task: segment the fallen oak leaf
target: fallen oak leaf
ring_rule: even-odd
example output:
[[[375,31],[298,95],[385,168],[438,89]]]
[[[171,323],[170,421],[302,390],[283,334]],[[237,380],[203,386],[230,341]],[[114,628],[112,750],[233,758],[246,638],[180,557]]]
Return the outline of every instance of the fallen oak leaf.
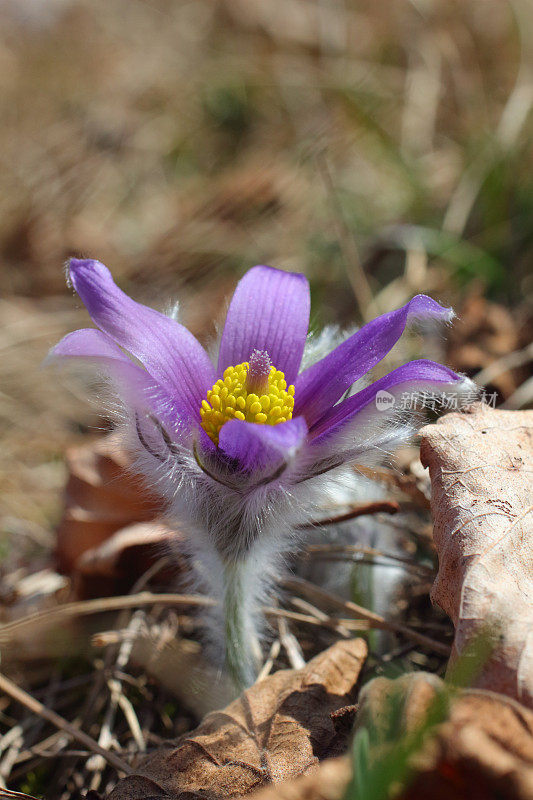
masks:
[[[430,797],[434,800],[447,800],[452,797],[456,800],[529,800],[533,795],[533,712],[504,696],[482,690],[467,690],[452,706],[449,720],[440,728],[435,739],[415,760],[416,775],[402,800],[417,800],[421,797]]]
[[[533,795],[533,712],[506,696],[484,690],[466,689],[452,699],[448,720],[436,730],[436,734],[412,760],[416,774],[405,793],[401,796],[402,800],[417,800],[421,797],[430,797],[434,800],[447,800],[452,797],[456,800],[529,800]],[[414,675],[414,680],[420,683],[424,676]]]
[[[314,770],[323,758],[337,755],[347,747],[347,732],[337,729],[330,715],[352,702],[354,689],[367,653],[366,643],[359,638],[337,643],[314,658],[302,670],[282,670],[255,684],[223,710],[208,714],[196,730],[180,738],[174,745],[157,751],[144,759],[137,765],[135,773],[119,782],[106,800],[143,800],[148,796],[177,800],[194,797],[210,800],[240,796],[269,783],[277,783]]]
[[[131,469],[131,458],[113,434],[88,444],[70,449],[67,453],[69,476],[65,492],[65,508],[57,533],[56,557],[59,569],[72,578],[74,596],[82,599],[126,593],[155,561],[164,556],[168,557],[168,567],[162,565],[157,577],[161,583],[175,582],[177,575],[188,569],[179,545],[182,541],[179,531],[170,527],[158,517],[163,505],[162,500],[149,493],[140,479]]]
[[[310,774],[259,790],[251,795],[252,800],[343,800],[346,796],[346,791],[352,776],[352,768],[350,756],[342,756],[342,757],[327,759],[319,765],[318,769]]]
[[[431,593],[432,598],[452,619],[456,630],[452,662],[491,625],[496,634],[491,653],[475,681],[475,685],[515,697],[529,707],[533,707],[533,496],[531,475],[533,471],[533,413],[495,410],[483,404],[476,404],[463,413],[453,413],[422,429],[421,460],[430,470],[435,543],[439,558],[439,571]]]
[[[131,458],[122,447],[116,435],[109,435],[88,444],[68,449],[66,456],[69,475],[65,493],[65,507],[57,534],[56,556],[61,571],[70,574],[75,570],[78,559],[85,551],[96,547],[120,529],[130,524],[153,519],[161,511],[161,500],[149,494],[138,477],[130,471]]]
[[[96,547],[86,550],[79,558],[76,564],[77,571],[88,581],[92,577],[108,578],[117,582],[139,576],[158,558],[171,555],[172,566],[166,576],[162,574],[163,570],[158,573],[159,579],[163,584],[175,582],[177,574],[185,568],[183,556],[179,551],[180,535],[174,528],[170,528],[164,521],[156,519],[149,522],[135,523],[120,529]]]
[[[429,797],[433,800],[516,800],[529,800],[533,795],[533,712],[506,696],[483,690],[450,690],[442,680],[433,674],[420,672],[405,674],[395,681],[378,677],[366,685],[359,696],[360,707],[355,730],[366,728],[376,743],[374,751],[370,750],[370,764],[376,759],[378,772],[391,763],[390,753],[400,753],[406,737],[416,737],[417,731],[424,733],[415,751],[404,750],[408,768],[403,777],[404,790],[398,795],[401,800],[417,800],[422,797]]]
[[[510,698],[481,690],[462,690],[450,697],[448,719],[432,729],[428,729],[419,749],[410,755],[405,789],[394,795],[399,800],[418,800],[425,798],[440,800],[530,800],[533,795],[533,713]],[[378,779],[390,765],[390,754],[400,747],[405,737],[427,724],[427,716],[438,693],[444,691],[445,683],[431,673],[409,673],[394,681],[383,678],[372,679],[361,691],[356,730],[373,729],[377,740],[376,750],[369,750],[369,767],[374,763]],[[358,782],[353,772],[358,762],[348,755],[339,758],[326,760],[311,774],[260,790],[252,795],[253,800],[358,800],[367,796],[358,794]],[[391,715],[391,699],[395,696],[400,699],[400,706]],[[386,796],[382,792],[371,796]]]

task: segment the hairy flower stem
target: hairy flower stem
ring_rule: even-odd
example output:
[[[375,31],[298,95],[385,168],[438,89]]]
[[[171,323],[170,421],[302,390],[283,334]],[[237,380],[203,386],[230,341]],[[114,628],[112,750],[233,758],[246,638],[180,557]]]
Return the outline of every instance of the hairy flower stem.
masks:
[[[257,668],[255,651],[257,642],[253,621],[253,610],[250,599],[245,590],[245,578],[247,571],[246,560],[226,563],[224,572],[225,588],[223,607],[226,648],[225,657],[227,670],[237,689],[241,691],[249,686],[254,682],[257,675]]]

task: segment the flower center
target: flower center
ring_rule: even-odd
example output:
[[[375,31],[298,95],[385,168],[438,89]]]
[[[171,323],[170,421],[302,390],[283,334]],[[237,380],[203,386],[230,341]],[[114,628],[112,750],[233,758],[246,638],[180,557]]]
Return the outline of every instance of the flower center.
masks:
[[[287,386],[284,374],[272,365],[267,352],[254,350],[248,362],[228,367],[224,372],[223,379],[219,379],[207,393],[207,399],[203,401],[200,409],[201,426],[217,446],[221,427],[229,420],[238,419],[261,424],[275,425],[291,419],[294,405],[294,385]]]

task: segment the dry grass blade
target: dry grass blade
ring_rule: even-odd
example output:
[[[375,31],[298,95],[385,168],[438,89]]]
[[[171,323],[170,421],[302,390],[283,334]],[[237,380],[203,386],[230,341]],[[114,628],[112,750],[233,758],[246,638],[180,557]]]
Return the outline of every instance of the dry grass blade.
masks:
[[[41,612],[37,612],[19,620],[8,623],[0,628],[0,643],[3,645],[9,641],[13,635],[23,633],[26,628],[29,632],[37,626],[49,624],[56,624],[77,616],[83,616],[112,611],[135,608],[147,605],[208,606],[213,605],[214,601],[209,598],[196,595],[192,595],[168,593],[156,594],[149,592],[142,592],[135,594],[69,603],[57,608]]]
[[[23,618],[6,624],[0,628],[0,644],[5,648],[12,646],[22,637],[26,637],[49,626],[55,626],[76,617],[155,605],[168,606],[185,606],[208,607],[213,605],[215,601],[205,596],[167,593],[156,594],[145,591],[136,594],[82,601],[66,604],[64,606],[35,613]],[[322,621],[315,618],[285,609],[265,607],[264,611],[269,617],[291,619],[297,622],[303,622],[313,625],[323,625],[330,627],[334,620]],[[102,640],[100,634],[94,634],[93,645],[102,647],[108,644],[108,632],[104,632]],[[109,632],[114,642],[121,639],[120,631]]]
[[[113,740],[113,731],[117,709],[121,708],[139,750],[145,750],[145,743],[133,708],[123,692],[122,681],[119,677],[112,677],[106,682],[110,693],[109,701],[98,739],[98,745],[107,751]],[[115,664],[115,673],[122,673],[127,666],[135,641],[144,623],[144,613],[138,610],[132,617],[126,629],[126,635],[122,641],[118,652]],[[94,756],[88,766],[96,773],[91,788],[98,788],[100,775],[105,763],[101,756]]]
[[[486,367],[474,375],[474,379],[481,387],[492,382],[500,374],[512,369],[528,363],[533,359],[533,342],[526,347],[520,350],[511,352],[500,358],[493,361]]]
[[[293,596],[290,600],[291,604],[302,611],[306,612],[317,621],[317,624],[321,624],[336,631],[342,636],[348,638],[352,635],[351,631],[355,629],[360,630],[368,629],[368,624],[364,621],[359,621],[355,623],[350,619],[347,626],[345,620],[339,620],[334,618],[317,608],[309,602]],[[355,624],[356,628],[352,627]]]
[[[304,667],[306,662],[300,645],[296,637],[290,631],[286,619],[279,617],[278,622],[279,640],[287,655],[290,664],[293,669],[300,669]]]
[[[328,161],[324,154],[320,154],[317,159],[326,188],[334,206],[334,221],[339,242],[343,251],[347,275],[355,297],[357,301],[361,318],[366,322],[372,319],[377,313],[376,307],[371,288],[364,270],[353,234],[348,227],[344,218],[343,210],[339,202],[335,186]]]
[[[280,640],[276,638],[272,643],[268,655],[258,675],[257,680],[258,683],[267,677],[271,672],[275,662],[279,655],[280,654],[281,646]]]
[[[417,632],[406,626],[387,619],[382,616],[351,601],[347,601],[305,580],[298,578],[285,579],[283,585],[289,590],[302,593],[307,597],[327,603],[343,610],[347,613],[369,621],[373,627],[378,628],[402,635],[418,644],[444,656],[450,656],[450,648],[446,645]]]
[[[533,400],[533,378],[530,378],[518,388],[502,405],[502,408],[513,410],[523,408],[523,407],[531,404]]]
[[[64,731],[91,751],[100,755],[112,766],[120,772],[130,775],[132,771],[127,763],[113,753],[104,749],[90,736],[77,728],[55,712],[49,709],[27,692],[19,687],[7,677],[0,673],[0,689],[30,711],[49,722],[57,728]]]
[[[307,547],[305,552],[309,556],[313,556],[318,555],[322,558],[330,558],[335,559],[344,557],[369,556],[373,558],[395,561],[410,569],[421,572],[425,574],[433,574],[433,569],[429,566],[419,563],[408,557],[400,554],[387,552],[374,548],[351,545],[344,545],[326,544],[324,545],[311,545]]]

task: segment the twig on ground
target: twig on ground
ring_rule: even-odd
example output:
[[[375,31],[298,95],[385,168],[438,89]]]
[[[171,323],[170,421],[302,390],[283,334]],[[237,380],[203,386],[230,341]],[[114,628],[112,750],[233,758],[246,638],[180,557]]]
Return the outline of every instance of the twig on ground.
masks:
[[[154,594],[150,592],[141,592],[135,595],[129,595],[85,601],[68,604],[63,607],[33,614],[11,623],[5,625],[0,628],[0,643],[9,643],[11,637],[15,632],[18,636],[25,627],[31,627],[37,624],[43,625],[47,622],[52,621],[57,623],[70,617],[79,616],[85,616],[106,611],[129,609],[141,606],[149,606],[158,605],[167,606],[194,605],[208,607],[215,604],[212,599],[195,595],[185,595],[168,593],[162,594]],[[312,624],[321,624],[319,620],[284,609],[265,607],[264,611],[268,616],[283,617]],[[128,635],[123,631],[105,631],[94,636],[92,645],[103,646],[122,641]],[[328,623],[328,627],[337,623],[333,617]]]
[[[336,559],[337,556],[357,556],[358,554],[396,561],[408,568],[425,573],[424,575],[433,574],[434,571],[432,567],[416,562],[409,558],[398,554],[386,552],[374,548],[351,545],[343,545],[326,544],[322,545],[309,545],[306,549],[305,554],[309,556],[319,556],[322,558],[327,558]]]
[[[77,728],[55,712],[47,708],[39,701],[4,675],[0,672],[0,689],[33,713],[49,722],[57,728],[62,730],[69,734],[72,738],[81,743],[89,750],[102,756],[109,764],[122,773],[131,774],[132,770],[128,764],[111,752],[105,750],[90,736]]]
[[[367,620],[375,627],[393,632],[404,636],[433,651],[445,656],[450,656],[450,648],[446,645],[421,634],[399,623],[386,619],[380,615],[350,601],[346,601],[339,597],[301,578],[291,578],[284,581],[284,586],[292,591],[300,592],[309,597],[317,599],[342,609],[346,612]]]
[[[281,647],[280,640],[277,638],[272,642],[268,656],[263,665],[262,669],[261,669],[257,678],[257,682],[261,681],[269,675],[271,671],[276,659],[279,655]]]
[[[350,630],[344,625],[321,610],[317,608],[309,602],[300,598],[292,597],[290,600],[291,604],[312,615],[319,622],[329,628],[331,628],[346,638],[351,638],[352,634]],[[366,630],[369,627],[365,624],[363,624]]]
[[[127,635],[122,642],[117,655],[115,665],[115,675],[107,681],[110,692],[109,702],[99,735],[98,744],[103,749],[108,749],[113,739],[113,731],[117,709],[120,705],[122,710],[125,706],[120,702],[123,695],[122,690],[122,681],[117,676],[116,671],[122,670],[127,666],[135,640],[141,630],[144,623],[144,615],[143,611],[136,611],[127,627]],[[94,756],[88,761],[87,768],[95,773],[90,788],[97,789],[101,779],[101,774],[106,762],[99,756]],[[138,723],[135,717],[136,723],[131,731],[135,738],[138,731]],[[131,714],[127,713],[126,720],[130,725]],[[140,740],[144,742],[141,735]]]
[[[396,514],[400,509],[400,505],[395,501],[376,501],[355,506],[349,511],[340,515],[333,516],[301,525],[301,529],[309,529],[341,523],[362,516],[379,513]]]
[[[203,606],[208,607],[214,605],[214,601],[210,598],[194,595],[167,593],[157,594],[146,591],[132,595],[128,595],[73,602],[56,608],[34,613],[0,627],[0,644],[5,644],[15,632],[19,634],[26,626],[30,627],[36,624],[45,625],[48,621],[63,622],[72,617],[81,616],[153,605],[157,604],[183,606]]]
[[[526,347],[520,350],[509,353],[491,363],[486,367],[474,375],[473,379],[479,386],[483,386],[491,382],[501,374],[511,369],[522,366],[533,360],[533,342]]]
[[[279,617],[278,622],[279,638],[282,645],[286,652],[290,664],[293,669],[300,669],[304,667],[306,663],[299,643],[295,636],[290,631],[286,619]]]

